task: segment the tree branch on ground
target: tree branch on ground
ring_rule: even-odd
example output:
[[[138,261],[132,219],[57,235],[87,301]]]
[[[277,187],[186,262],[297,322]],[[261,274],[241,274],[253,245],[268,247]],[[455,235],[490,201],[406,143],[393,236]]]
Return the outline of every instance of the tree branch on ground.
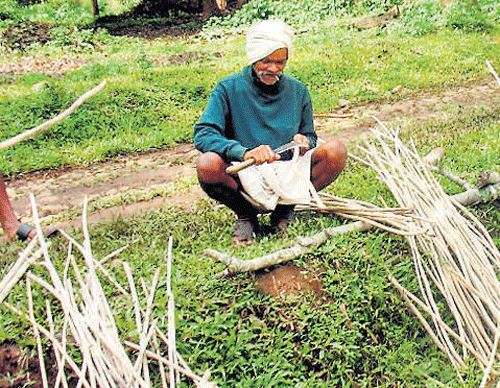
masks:
[[[106,85],[106,81],[102,81],[99,85],[87,92],[81,96],[68,108],[53,118],[36,127],[26,131],[18,135],[4,141],[0,143],[0,150],[8,148],[20,142],[33,137],[38,134],[43,132],[53,126],[67,117],[88,99],[93,96],[99,93]]]

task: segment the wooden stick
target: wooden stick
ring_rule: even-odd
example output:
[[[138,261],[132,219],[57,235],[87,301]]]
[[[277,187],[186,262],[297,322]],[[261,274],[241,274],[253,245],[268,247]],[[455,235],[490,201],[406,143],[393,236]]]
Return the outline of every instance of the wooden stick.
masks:
[[[167,304],[167,314],[168,320],[167,324],[168,350],[168,357],[171,362],[175,365],[177,365],[176,357],[175,326],[175,317],[174,296],[172,292],[171,286],[172,264],[172,247],[173,239],[171,235],[169,238],[167,252],[167,280],[166,278],[167,296],[168,299]],[[169,368],[170,387],[175,388],[176,383],[176,379],[175,372],[174,368]]]
[[[497,343],[491,339],[489,335],[498,331],[497,327],[500,323],[500,301],[499,295],[500,285],[494,266],[500,263],[500,253],[492,240],[479,222],[461,205],[456,197],[451,198],[446,195],[414,148],[410,149],[401,142],[396,131],[389,131],[382,125],[384,132],[373,130],[375,139],[380,143],[379,148],[372,144],[362,149],[366,156],[366,164],[373,167],[394,195],[401,207],[412,205],[419,216],[436,221],[432,224],[432,234],[407,237],[410,244],[420,289],[425,302],[418,301],[418,305],[430,315],[435,327],[435,341],[439,342],[454,365],[462,364],[466,358],[466,349],[471,352],[484,367],[488,364],[488,354],[496,354]],[[435,289],[431,286],[432,281],[446,301],[458,328],[459,336],[455,333],[441,320],[438,306],[434,300]],[[448,336],[449,334],[463,346],[463,358],[456,351]],[[418,250],[428,252],[429,259],[427,266]],[[418,316],[426,328],[430,328],[422,316]],[[463,186],[468,187],[463,181],[455,180]],[[407,297],[412,295],[406,292]]]
[[[226,172],[230,174],[236,174],[243,169],[248,167],[254,164],[255,163],[255,159],[251,158],[237,164],[231,166],[226,169]]]
[[[80,369],[69,356],[67,353],[63,352],[63,350],[60,346],[59,342],[51,335],[49,331],[45,329],[35,321],[21,311],[15,307],[4,301],[3,304],[12,311],[18,315],[22,317],[26,317],[31,324],[32,325],[36,326],[39,331],[52,342],[53,345],[57,347],[57,349],[61,351],[61,353],[72,369],[77,375],[79,377],[83,379],[82,381],[83,385],[87,388],[92,388],[88,382],[84,377]]]
[[[38,242],[36,238],[35,238],[30,241],[25,249],[21,254],[19,258],[14,264],[9,271],[4,277],[0,283],[0,303],[3,302],[17,282],[19,281],[29,267],[37,260],[41,257],[43,253],[43,249],[38,249],[33,255],[32,252]]]
[[[176,354],[176,358],[182,367],[183,368],[191,373],[193,373],[185,361],[182,357],[178,351]],[[168,347],[169,345],[169,341],[166,335],[157,327],[156,328],[156,332],[164,344]]]
[[[39,362],[42,379],[43,387],[48,388],[48,382],[46,372],[44,356],[41,340],[40,334],[36,325],[33,325],[33,329],[36,341]],[[33,303],[31,287],[31,282],[28,276],[26,282],[28,305],[29,316],[31,320],[35,322]]]
[[[136,324],[136,328],[140,336],[142,336],[143,332],[141,314],[141,310],[138,297],[137,292],[131,271],[129,264],[123,261],[123,267],[125,271],[129,283],[130,291],[131,295],[134,306],[134,311]]]
[[[156,325],[157,319],[153,319],[153,303],[159,276],[159,269],[155,270],[150,291],[143,282],[144,293],[147,299],[146,311],[142,313],[136,292],[133,298],[136,314],[136,321],[141,339],[138,350],[139,354],[133,365],[122,345],[111,309],[97,275],[98,270],[107,273],[99,262],[92,256],[90,239],[86,219],[83,220],[84,243],[80,244],[63,232],[63,236],[69,241],[68,252],[62,271],[64,278],[60,277],[48,254],[48,246],[42,235],[34,196],[31,195],[35,225],[37,229],[37,241],[42,246],[36,254],[44,257],[43,265],[47,271],[52,283],[30,273],[26,274],[30,315],[28,319],[36,332],[42,333],[52,344],[55,352],[58,369],[54,388],[59,388],[62,384],[67,388],[65,373],[66,364],[78,375],[77,387],[94,388],[98,386],[104,388],[117,388],[121,386],[131,386],[147,388],[151,386],[148,363],[148,358],[159,360],[163,387],[168,386],[164,366],[172,367],[175,372],[170,381],[174,384],[180,373],[184,373],[194,381],[197,386],[208,388],[218,387],[216,383],[208,382],[208,374],[204,375],[205,379],[194,375],[175,348],[175,304],[171,287],[172,265],[172,237],[169,241],[167,263],[168,325],[168,338],[163,335]],[[55,327],[49,301],[45,301],[49,331],[35,321],[31,288],[35,283],[51,294],[60,302],[64,317],[61,342],[56,339]],[[169,358],[168,362],[148,350],[154,333],[153,348],[158,349],[156,335],[165,340],[169,350]],[[80,351],[78,358],[82,360],[82,366],[77,366],[66,350],[67,337],[73,338]],[[87,271],[80,270],[72,251],[74,245],[83,256]],[[128,264],[123,263],[133,295],[135,287]],[[38,335],[39,362],[43,362],[40,335]],[[25,314],[4,302],[6,306],[20,315],[25,316]],[[112,283],[118,283],[110,276],[104,276]],[[30,267],[24,264],[16,268]],[[123,290],[126,295],[131,295]],[[183,366],[178,366],[177,361]],[[46,369],[42,364],[41,369]],[[32,259],[28,258],[30,264]]]
[[[42,132],[51,127],[57,123],[61,121],[68,116],[80,106],[84,102],[88,99],[101,91],[106,85],[106,81],[102,81],[98,86],[87,92],[81,96],[68,108],[55,117],[36,127],[31,129],[11,138],[4,141],[0,143],[0,150],[8,148],[20,142],[30,138]]]
[[[134,371],[139,371],[140,366],[143,364],[143,360],[144,358],[145,352],[153,334],[154,334],[156,326],[158,319],[155,318],[150,326],[148,331],[139,345],[140,346],[139,353],[137,357],[136,362],[134,366]]]
[[[495,338],[489,362],[485,371],[484,374],[483,378],[479,387],[479,388],[483,388],[485,387],[496,357],[496,355],[500,338],[500,326],[498,326],[496,331]]]
[[[496,72],[488,60],[486,60],[486,64],[488,68],[500,86],[500,79]]]
[[[56,378],[56,384],[53,388],[58,388],[61,383],[63,384],[64,388],[68,388],[67,379],[64,372],[64,367],[65,365],[59,351],[55,348],[53,348],[56,359],[56,361],[58,368],[58,372]],[[49,330],[51,335],[55,337],[55,328],[51,309],[49,300],[46,299],[46,307],[47,319],[49,326]]]
[[[168,385],[166,376],[165,367],[163,363],[159,363],[160,375],[162,384],[162,388],[168,388]],[[158,329],[156,325],[155,327],[155,332],[152,339],[153,346],[156,353],[159,353],[159,346],[157,333]]]
[[[322,113],[320,113],[313,114],[314,119],[315,118],[338,118],[340,119],[351,118],[355,115],[351,113],[347,114],[328,113],[320,114]]]
[[[159,362],[160,362],[169,367],[177,369],[178,371],[191,379],[196,382],[202,378],[185,369],[179,366],[175,366],[172,362],[151,351],[147,350],[144,352],[147,356]],[[134,350],[138,351],[140,350],[140,346],[129,341],[125,340],[124,344]]]

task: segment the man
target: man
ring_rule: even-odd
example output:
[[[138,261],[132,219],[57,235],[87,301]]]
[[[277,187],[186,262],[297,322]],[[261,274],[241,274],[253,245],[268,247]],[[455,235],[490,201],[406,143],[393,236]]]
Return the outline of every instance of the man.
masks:
[[[294,218],[294,200],[285,200],[279,195],[267,202],[263,209],[256,206],[253,196],[248,194],[255,182],[255,174],[262,175],[265,168],[280,169],[275,176],[284,177],[289,167],[282,160],[290,159],[290,155],[279,155],[272,150],[291,141],[304,144],[300,151],[302,160],[307,163],[306,186],[311,183],[315,190],[321,190],[335,180],[345,166],[347,151],[342,143],[335,140],[316,146],[317,137],[313,127],[312,104],[308,91],[302,83],[282,74],[292,50],[293,30],[281,21],[264,21],[251,28],[247,34],[246,50],[250,65],[244,68],[242,72],[228,77],[219,82],[212,94],[206,108],[195,128],[194,142],[196,148],[203,153],[197,161],[197,172],[200,185],[209,196],[232,209],[237,215],[233,238],[235,244],[250,244],[259,226],[257,215],[261,212],[271,211],[271,227],[276,231],[283,231]],[[242,171],[237,175],[229,174],[226,170],[234,161],[245,161],[253,158],[255,173],[252,178],[246,178]],[[302,183],[296,182],[299,190]],[[270,190],[266,187],[264,196]]]

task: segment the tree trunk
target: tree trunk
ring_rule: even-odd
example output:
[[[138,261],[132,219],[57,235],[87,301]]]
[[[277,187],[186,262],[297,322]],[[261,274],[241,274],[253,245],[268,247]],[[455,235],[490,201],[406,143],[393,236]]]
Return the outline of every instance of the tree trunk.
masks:
[[[202,5],[202,17],[203,19],[207,19],[212,16],[216,15],[220,15],[226,8],[226,1],[224,0],[203,0]]]
[[[98,0],[92,0],[92,12],[93,16],[98,17],[99,15],[99,9]]]

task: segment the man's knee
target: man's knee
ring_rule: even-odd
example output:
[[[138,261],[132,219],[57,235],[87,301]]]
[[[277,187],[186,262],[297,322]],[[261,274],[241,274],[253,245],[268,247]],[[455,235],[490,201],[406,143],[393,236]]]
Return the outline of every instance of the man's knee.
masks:
[[[223,174],[227,165],[219,155],[212,152],[204,153],[198,158],[196,166],[197,172],[198,177],[201,182],[209,183],[218,183],[221,179],[221,174]]]
[[[319,157],[325,161],[329,165],[333,167],[337,170],[342,170],[345,166],[348,155],[347,149],[343,142],[335,139],[323,144],[319,147],[321,151]]]

